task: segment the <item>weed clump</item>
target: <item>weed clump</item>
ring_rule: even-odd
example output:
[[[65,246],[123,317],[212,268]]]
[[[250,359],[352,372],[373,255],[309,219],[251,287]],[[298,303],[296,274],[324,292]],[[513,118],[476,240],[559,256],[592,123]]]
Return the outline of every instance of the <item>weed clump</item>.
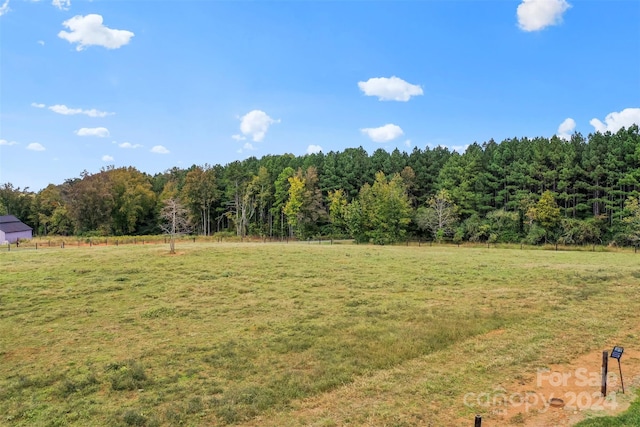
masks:
[[[142,365],[138,362],[134,360],[126,360],[128,361],[109,364],[106,369],[109,374],[109,382],[110,380],[112,390],[117,391],[142,389],[150,383],[150,381],[146,374]]]
[[[129,426],[152,427],[157,427],[161,425],[158,419],[152,416],[150,417],[139,411],[130,409],[125,411],[125,412],[118,416],[118,420],[115,424],[119,426]]]
[[[58,395],[63,398],[66,398],[75,393],[83,394],[84,395],[96,391],[98,387],[99,382],[95,374],[91,373],[84,378],[77,380],[66,378],[59,386],[57,392]]]

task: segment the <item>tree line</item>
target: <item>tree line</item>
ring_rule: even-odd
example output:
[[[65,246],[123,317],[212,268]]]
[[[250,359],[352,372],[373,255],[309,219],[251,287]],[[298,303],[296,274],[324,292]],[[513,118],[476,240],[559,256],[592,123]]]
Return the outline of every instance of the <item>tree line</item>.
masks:
[[[34,228],[36,235],[146,235],[160,233],[163,227],[161,212],[168,202],[177,202],[184,208],[185,218],[194,234],[230,233],[238,236],[291,237],[302,239],[323,236],[386,244],[413,238],[456,241],[591,244],[635,245],[640,238],[640,137],[638,125],[612,133],[574,134],[567,140],[557,138],[516,138],[469,145],[463,154],[443,147],[414,149],[410,152],[376,150],[370,155],[362,147],[300,156],[288,154],[253,157],[223,165],[194,165],[185,169],[175,168],[151,176],[132,167],[107,167],[96,173],[82,172],[79,176],[34,192],[5,183],[0,186],[0,214],[13,214]]]

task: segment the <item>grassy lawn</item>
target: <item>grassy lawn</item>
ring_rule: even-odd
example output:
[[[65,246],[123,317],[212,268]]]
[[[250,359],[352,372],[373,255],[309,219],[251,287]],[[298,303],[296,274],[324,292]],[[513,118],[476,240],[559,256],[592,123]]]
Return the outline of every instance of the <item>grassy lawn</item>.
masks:
[[[635,427],[640,426],[640,400],[636,400],[631,406],[628,411],[621,415],[615,417],[611,416],[594,418],[583,421],[577,424],[576,427]]]
[[[452,425],[486,409],[463,405],[464,393],[481,391],[526,377],[550,364],[566,362],[586,351],[609,347],[613,339],[638,342],[637,329],[640,318],[640,255],[620,252],[563,252],[532,250],[412,246],[384,247],[295,243],[179,243],[177,255],[170,256],[165,245],[54,248],[0,252],[0,424],[17,425],[276,425]]]

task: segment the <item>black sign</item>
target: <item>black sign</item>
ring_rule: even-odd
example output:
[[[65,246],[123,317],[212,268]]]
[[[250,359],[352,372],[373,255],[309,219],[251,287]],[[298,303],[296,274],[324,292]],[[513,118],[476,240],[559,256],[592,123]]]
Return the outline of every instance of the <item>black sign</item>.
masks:
[[[613,348],[613,349],[610,357],[613,358],[620,360],[621,357],[625,348],[617,346]]]

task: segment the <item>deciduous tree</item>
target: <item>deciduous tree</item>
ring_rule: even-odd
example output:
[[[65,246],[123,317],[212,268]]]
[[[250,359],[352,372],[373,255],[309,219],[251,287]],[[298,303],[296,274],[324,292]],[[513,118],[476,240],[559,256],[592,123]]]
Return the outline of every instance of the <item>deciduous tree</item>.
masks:
[[[288,179],[290,185],[288,194],[289,194],[288,200],[284,207],[284,212],[289,223],[296,232],[300,238],[306,238],[311,236],[316,231],[320,221],[326,220],[326,212],[323,203],[322,194],[319,187],[319,182],[316,167],[310,166],[304,173],[299,169],[295,176]]]
[[[328,196],[329,208],[329,217],[332,227],[333,234],[344,232],[346,228],[345,213],[347,205],[348,205],[346,197],[342,188],[334,191],[330,191]]]
[[[164,202],[164,206],[160,212],[160,225],[163,231],[169,236],[170,252],[171,254],[175,254],[175,243],[176,237],[189,231],[188,211],[176,198],[169,198]]]
[[[453,231],[453,226],[458,222],[457,207],[453,202],[451,195],[446,189],[442,189],[434,196],[430,199],[427,206],[419,208],[416,214],[416,221],[419,228],[425,230],[429,230],[434,238],[440,242],[444,237],[452,235]]]
[[[399,174],[394,174],[389,181],[383,172],[377,172],[373,185],[365,184],[360,192],[359,201],[362,209],[363,227],[375,244],[388,244],[403,240],[406,234],[407,227],[411,220],[411,206],[403,180]]]

